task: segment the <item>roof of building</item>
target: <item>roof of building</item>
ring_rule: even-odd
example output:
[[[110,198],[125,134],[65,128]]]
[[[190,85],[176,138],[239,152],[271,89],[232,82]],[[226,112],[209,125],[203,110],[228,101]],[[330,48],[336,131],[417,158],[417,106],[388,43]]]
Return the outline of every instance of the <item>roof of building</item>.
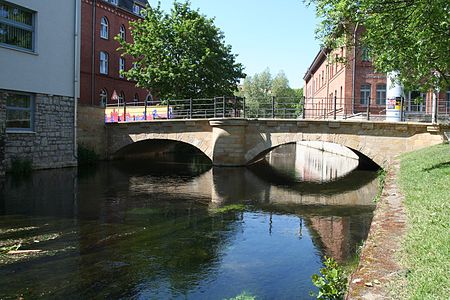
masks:
[[[119,0],[118,6],[130,12],[133,12],[133,4],[136,3],[143,6],[147,6],[148,5],[148,1],[146,0]]]
[[[303,78],[305,81],[309,81],[312,75],[322,63],[326,58],[328,53],[331,52],[327,49],[322,49],[324,48],[320,49],[309,68],[307,70]]]

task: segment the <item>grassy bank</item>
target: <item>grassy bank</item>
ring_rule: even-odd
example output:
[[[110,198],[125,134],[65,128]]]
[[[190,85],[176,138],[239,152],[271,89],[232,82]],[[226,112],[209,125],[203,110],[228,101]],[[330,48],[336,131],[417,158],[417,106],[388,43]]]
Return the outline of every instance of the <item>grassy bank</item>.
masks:
[[[400,186],[405,198],[405,203],[408,220],[408,228],[407,235],[402,247],[402,262],[408,270],[406,287],[404,287],[405,296],[410,299],[447,299],[450,294],[450,213],[450,147],[447,143],[406,154],[401,157],[401,166],[399,178]]]

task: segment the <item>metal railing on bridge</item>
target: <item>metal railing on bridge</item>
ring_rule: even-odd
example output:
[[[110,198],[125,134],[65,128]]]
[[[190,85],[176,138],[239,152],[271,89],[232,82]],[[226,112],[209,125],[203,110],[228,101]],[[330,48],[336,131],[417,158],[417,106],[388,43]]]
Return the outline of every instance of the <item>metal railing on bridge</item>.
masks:
[[[385,120],[386,116],[386,108],[385,101],[371,101],[370,96],[364,99],[331,97],[326,98],[296,97],[270,97],[248,99],[239,97],[221,97],[194,99],[171,99],[160,101],[149,101],[141,102],[137,101],[123,102],[118,102],[114,104],[108,104],[105,109],[105,122],[127,122],[164,119],[197,119],[220,118],[266,118],[289,119],[352,119]],[[432,110],[427,103],[415,103],[406,99],[402,103],[400,108],[402,120],[430,122]],[[448,123],[450,114],[450,101],[446,99],[438,99],[436,116],[441,123]]]

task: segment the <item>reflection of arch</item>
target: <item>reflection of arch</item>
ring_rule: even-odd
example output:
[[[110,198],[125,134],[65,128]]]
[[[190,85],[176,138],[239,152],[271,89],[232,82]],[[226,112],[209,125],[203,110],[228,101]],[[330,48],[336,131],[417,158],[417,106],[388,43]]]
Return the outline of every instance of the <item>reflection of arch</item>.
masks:
[[[108,93],[106,88],[104,88],[100,90],[99,99],[99,105],[102,107],[106,107],[107,105]]]
[[[352,136],[336,135],[330,135],[332,134],[322,136],[321,141],[328,142],[344,146],[351,150],[359,156],[360,162],[364,164],[364,167],[368,168],[385,167],[385,159],[374,151],[360,144],[353,139]],[[308,136],[295,134],[289,135],[285,135],[281,138],[274,137],[274,134],[267,134],[269,137],[258,143],[245,154],[246,164],[250,164],[259,160],[272,150],[282,145],[298,142],[318,141],[318,138],[309,138]]]

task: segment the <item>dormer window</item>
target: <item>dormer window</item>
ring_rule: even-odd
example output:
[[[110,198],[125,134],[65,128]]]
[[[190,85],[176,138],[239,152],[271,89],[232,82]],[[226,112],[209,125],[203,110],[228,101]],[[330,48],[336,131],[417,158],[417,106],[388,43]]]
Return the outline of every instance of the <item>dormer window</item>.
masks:
[[[104,0],[104,1],[112,4],[117,6],[118,4],[118,0]]]
[[[137,15],[141,15],[141,11],[143,8],[142,6],[135,4],[133,4],[133,13]]]

